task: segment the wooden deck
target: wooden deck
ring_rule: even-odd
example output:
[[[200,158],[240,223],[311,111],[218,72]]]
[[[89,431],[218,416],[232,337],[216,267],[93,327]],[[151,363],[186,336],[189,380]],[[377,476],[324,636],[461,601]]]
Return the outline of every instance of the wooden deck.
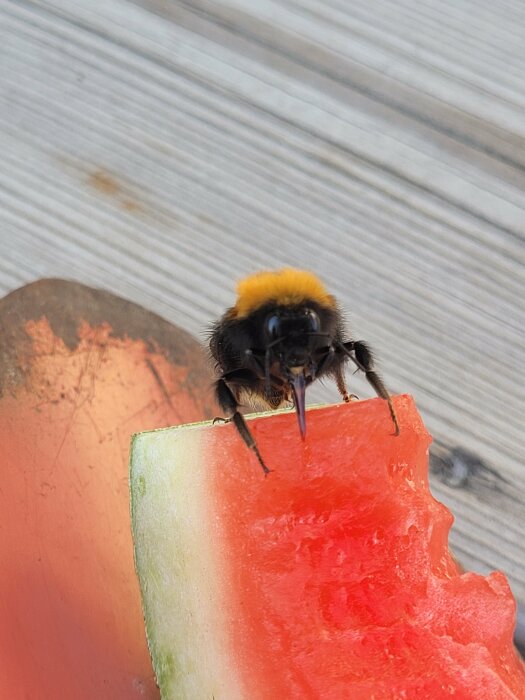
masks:
[[[235,279],[252,270],[289,264],[315,269],[342,302],[355,338],[366,338],[376,350],[383,373],[393,391],[413,393],[435,439],[433,491],[457,516],[450,540],[464,566],[484,573],[496,567],[506,572],[520,604],[525,604],[524,489],[525,339],[525,6],[515,0],[444,0],[323,0],[136,0],[4,0],[0,5],[0,293],[40,277],[60,276],[104,287],[156,311],[197,335],[232,302]],[[312,392],[312,400],[335,400],[336,392],[330,387]],[[371,391],[356,377],[351,389],[366,397]]]

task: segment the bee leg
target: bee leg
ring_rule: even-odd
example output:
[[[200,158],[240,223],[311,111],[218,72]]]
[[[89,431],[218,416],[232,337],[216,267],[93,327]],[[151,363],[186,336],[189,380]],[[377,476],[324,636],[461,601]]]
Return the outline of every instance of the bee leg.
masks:
[[[270,373],[269,356],[268,352],[262,352],[249,348],[245,350],[244,360],[247,366],[259,379],[264,380],[264,396],[270,405],[272,402],[272,388],[278,387],[280,389],[285,386],[284,380]]]
[[[227,413],[231,414],[230,418],[223,419],[227,422],[232,421],[241,437],[249,449],[254,452],[264,472],[265,476],[271,471],[265,464],[259,451],[255,441],[242,415],[239,411],[239,405],[235,396],[223,377],[217,380],[215,387],[217,400],[222,409]]]
[[[339,344],[339,346],[352,361],[356,364],[359,369],[365,373],[367,380],[374,389],[378,396],[387,401],[392,420],[395,428],[395,436],[399,435],[400,430],[399,425],[391,397],[382,380],[378,374],[373,369],[373,356],[368,346],[363,341],[352,341]]]
[[[355,394],[350,394],[348,393],[344,376],[342,367],[338,367],[336,371],[335,376],[337,387],[345,403],[349,403],[353,399],[359,399]]]
[[[260,353],[250,348],[246,348],[244,352],[244,364],[261,379],[263,379],[265,374],[264,359],[264,353]]]
[[[245,352],[244,358],[249,370],[236,370],[224,376],[227,381],[231,374],[238,375],[240,372],[249,371],[256,375],[260,379],[265,381],[265,392],[267,400],[271,403],[271,392],[272,386],[282,390],[286,383],[283,379],[272,374],[266,374],[266,354],[248,348]]]
[[[256,374],[259,379],[264,379],[264,392],[267,397],[269,397],[271,392],[271,380],[268,361],[269,361],[269,356],[268,351],[262,354],[250,348],[245,350],[244,357],[245,364]],[[263,359],[261,361],[261,355]]]

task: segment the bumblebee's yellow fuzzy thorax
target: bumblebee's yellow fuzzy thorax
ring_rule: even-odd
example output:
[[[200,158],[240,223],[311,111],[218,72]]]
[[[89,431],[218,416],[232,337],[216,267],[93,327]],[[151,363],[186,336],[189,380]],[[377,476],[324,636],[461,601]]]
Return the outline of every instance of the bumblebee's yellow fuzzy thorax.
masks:
[[[325,307],[334,308],[336,304],[334,297],[328,293],[320,280],[311,272],[289,268],[285,268],[277,271],[265,271],[254,274],[240,281],[237,286],[237,301],[232,311],[232,315],[237,318],[244,318],[254,311],[268,303],[273,302],[280,305],[300,304],[310,299]]]

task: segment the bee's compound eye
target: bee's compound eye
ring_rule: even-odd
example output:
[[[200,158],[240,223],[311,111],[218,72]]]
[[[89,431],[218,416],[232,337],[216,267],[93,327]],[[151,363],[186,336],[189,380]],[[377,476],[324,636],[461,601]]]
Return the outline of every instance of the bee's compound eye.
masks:
[[[309,308],[306,312],[307,321],[310,332],[319,332],[321,327],[320,320],[318,314],[314,311]]]
[[[268,335],[270,339],[276,339],[279,337],[281,330],[281,325],[280,318],[276,314],[272,314],[266,318],[266,330]]]

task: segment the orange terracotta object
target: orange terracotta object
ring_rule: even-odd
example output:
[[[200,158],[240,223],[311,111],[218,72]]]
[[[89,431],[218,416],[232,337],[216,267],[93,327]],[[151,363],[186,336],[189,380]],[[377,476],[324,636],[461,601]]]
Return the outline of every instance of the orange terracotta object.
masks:
[[[145,700],[159,697],[146,644],[138,585],[135,577],[129,513],[128,460],[130,437],[133,432],[212,417],[217,411],[210,396],[211,380],[200,347],[187,334],[141,308],[112,295],[68,282],[47,279],[17,291],[0,301],[0,436],[2,448],[0,491],[0,699]]]

